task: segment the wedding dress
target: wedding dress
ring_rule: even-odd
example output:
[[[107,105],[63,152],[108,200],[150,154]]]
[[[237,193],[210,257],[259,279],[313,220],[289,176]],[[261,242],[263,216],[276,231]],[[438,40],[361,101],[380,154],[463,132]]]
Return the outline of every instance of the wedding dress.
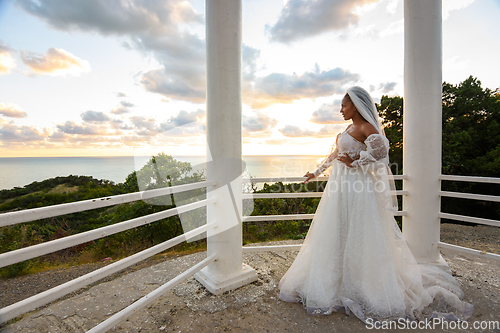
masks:
[[[380,171],[387,167],[386,160],[389,147],[388,139],[383,134],[372,134],[362,143],[345,131],[337,137],[336,148],[316,172],[316,176],[331,166],[329,180],[305,240],[293,264],[280,281],[280,299],[289,302],[301,302],[309,314],[327,314],[340,311],[355,315],[365,322],[369,317],[376,320],[419,319],[438,316],[450,320],[465,320],[472,315],[472,305],[461,301],[463,294],[456,280],[447,272],[433,265],[418,265],[395,221],[391,192],[380,188],[389,184]],[[339,154],[348,154],[354,161],[350,167],[336,159]]]

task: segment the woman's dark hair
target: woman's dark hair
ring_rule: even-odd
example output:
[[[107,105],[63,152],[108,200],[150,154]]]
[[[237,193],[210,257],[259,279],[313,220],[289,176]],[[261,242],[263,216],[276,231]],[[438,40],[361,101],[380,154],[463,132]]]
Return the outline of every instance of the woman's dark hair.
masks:
[[[349,94],[347,92],[345,95],[345,99],[346,98],[351,102],[354,107],[357,113],[357,109]]]

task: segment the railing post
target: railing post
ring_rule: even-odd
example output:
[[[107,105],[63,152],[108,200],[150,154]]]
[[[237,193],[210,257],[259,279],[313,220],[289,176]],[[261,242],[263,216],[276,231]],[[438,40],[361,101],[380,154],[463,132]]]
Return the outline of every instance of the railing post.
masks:
[[[220,294],[228,290],[234,289],[257,280],[257,273],[250,267],[242,263],[242,185],[242,153],[241,122],[242,102],[241,89],[242,29],[242,0],[206,0],[206,39],[207,61],[207,160],[207,179],[217,181],[216,187],[207,189],[207,198],[216,198],[216,204],[207,206],[207,223],[217,223],[217,228],[207,231],[207,247],[208,257],[216,253],[217,260],[196,274],[195,278],[214,294]]]
[[[404,197],[404,208],[409,214],[403,217],[403,233],[411,250],[418,262],[423,263],[443,263],[439,253],[438,245],[440,238],[440,221],[438,215],[440,211],[440,199],[439,195],[440,187],[442,130],[442,0],[404,0],[404,35],[405,41],[404,88],[403,153],[403,173],[408,176],[408,180],[404,182],[404,190],[408,190],[408,195]]]

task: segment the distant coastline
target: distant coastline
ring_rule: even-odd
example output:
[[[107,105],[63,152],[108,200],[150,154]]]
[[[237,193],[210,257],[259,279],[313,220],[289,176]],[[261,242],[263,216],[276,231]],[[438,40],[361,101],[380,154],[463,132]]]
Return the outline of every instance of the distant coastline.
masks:
[[[124,182],[128,174],[138,169],[149,160],[151,156],[113,156],[107,157],[93,156],[91,157],[0,157],[0,190],[22,187],[35,181],[40,181],[59,176],[78,175],[91,176],[98,179],[106,179],[118,183]],[[313,171],[323,156],[313,155],[246,155],[242,158],[251,177],[268,177],[301,176],[308,171]],[[174,156],[178,160],[191,163],[196,170],[205,169],[205,156]]]

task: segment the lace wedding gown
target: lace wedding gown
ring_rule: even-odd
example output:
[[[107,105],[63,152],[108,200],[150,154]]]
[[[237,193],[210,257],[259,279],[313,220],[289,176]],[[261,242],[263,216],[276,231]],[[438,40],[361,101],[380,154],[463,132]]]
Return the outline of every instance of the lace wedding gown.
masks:
[[[395,320],[401,318],[422,319],[431,315],[453,320],[465,320],[472,314],[472,305],[461,301],[463,294],[456,280],[448,273],[433,265],[419,265],[410,251],[393,217],[394,212],[388,209],[390,198],[374,190],[380,180],[376,174],[376,163],[387,157],[389,144],[385,136],[378,134],[370,135],[362,144],[345,131],[337,137],[337,148],[315,174],[321,173],[331,165],[330,177],[306,238],[294,262],[279,283],[281,301],[301,302],[309,314],[329,314],[335,311],[355,315],[365,322],[369,318],[380,320]],[[347,154],[354,160],[352,169],[336,159],[339,154]]]

